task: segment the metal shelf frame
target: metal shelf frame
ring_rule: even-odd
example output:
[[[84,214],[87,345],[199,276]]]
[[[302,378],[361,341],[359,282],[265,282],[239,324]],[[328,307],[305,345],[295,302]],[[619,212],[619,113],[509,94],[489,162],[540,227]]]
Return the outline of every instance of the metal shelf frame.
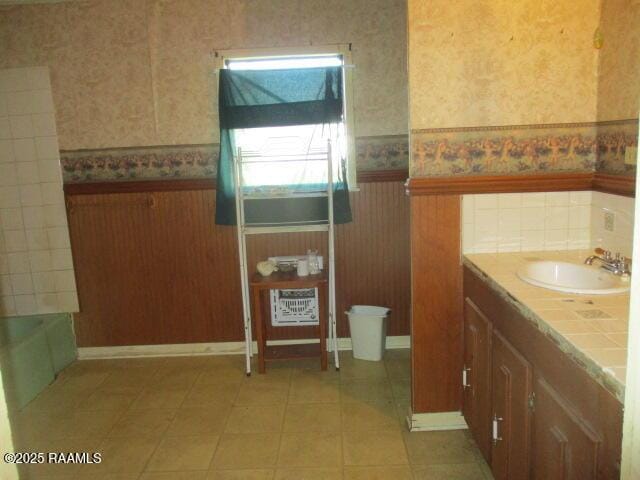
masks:
[[[333,352],[335,368],[339,370],[339,361],[336,316],[335,271],[335,244],[333,194],[333,161],[331,141],[327,140],[327,152],[313,152],[303,158],[287,155],[259,156],[252,152],[244,157],[241,148],[237,149],[237,154],[234,159],[235,199],[236,203],[237,237],[238,242],[245,340],[246,374],[251,375],[251,359],[253,355],[253,340],[247,257],[246,236],[260,234],[313,232],[318,231],[328,231],[328,261],[324,267],[329,269],[328,280],[328,351]],[[325,161],[327,166],[327,191],[312,196],[327,198],[327,221],[290,222],[261,224],[254,223],[246,224],[244,208],[245,201],[254,201],[284,198],[297,198],[295,193],[284,195],[274,192],[274,195],[249,193],[244,193],[242,166],[248,164],[286,163],[306,161]],[[301,192],[300,197],[312,195]]]

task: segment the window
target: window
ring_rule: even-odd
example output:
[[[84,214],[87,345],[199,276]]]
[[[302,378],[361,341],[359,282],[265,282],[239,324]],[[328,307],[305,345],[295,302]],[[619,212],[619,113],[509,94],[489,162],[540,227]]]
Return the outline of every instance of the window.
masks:
[[[349,93],[351,83],[348,71],[344,75],[343,82],[345,105],[343,106],[344,118],[343,122],[326,125],[299,125],[283,127],[251,128],[234,130],[236,148],[240,148],[244,157],[252,157],[252,163],[244,166],[243,171],[244,186],[251,188],[285,188],[289,185],[303,186],[307,190],[313,190],[314,186],[326,185],[327,167],[320,162],[307,161],[326,155],[327,143],[331,139],[334,179],[339,173],[340,159],[345,159],[347,183],[352,190],[356,185],[354,143],[352,137],[352,126],[353,118]],[[349,54],[348,50],[341,47],[317,48],[312,47],[301,49],[280,49],[282,50],[226,52],[219,57],[220,67],[241,70],[268,70],[341,66],[348,64]],[[261,163],[260,158],[284,156],[300,159],[285,163]]]

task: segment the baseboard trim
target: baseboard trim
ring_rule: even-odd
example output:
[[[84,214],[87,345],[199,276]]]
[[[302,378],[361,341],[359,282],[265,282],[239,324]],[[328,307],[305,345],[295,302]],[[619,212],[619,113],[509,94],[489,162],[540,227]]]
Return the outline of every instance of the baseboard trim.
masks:
[[[78,347],[78,356],[79,360],[94,359],[125,358],[170,356],[226,355],[244,354],[245,342],[213,342],[209,343],[174,344],[154,345],[117,346],[101,347]],[[389,349],[397,349],[410,348],[410,336],[387,336],[385,346]],[[303,339],[299,340],[273,340],[268,343],[275,345],[283,345],[301,343],[316,343],[316,339]],[[351,339],[347,337],[338,339],[338,350],[352,350]],[[253,341],[253,351],[257,352],[257,343]]]
[[[408,427],[411,432],[422,431],[454,430],[467,429],[468,426],[461,412],[457,411],[451,412],[423,413],[414,414],[410,412],[407,418]]]

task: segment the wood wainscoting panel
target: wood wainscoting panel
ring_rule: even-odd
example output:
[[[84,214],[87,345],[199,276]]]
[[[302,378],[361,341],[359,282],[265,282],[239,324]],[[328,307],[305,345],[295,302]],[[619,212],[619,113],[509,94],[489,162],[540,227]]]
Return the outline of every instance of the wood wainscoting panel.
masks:
[[[593,180],[593,190],[608,193],[632,197],[636,196],[635,195],[636,180],[635,176],[605,174],[601,173],[595,173]]]
[[[138,345],[240,340],[243,334],[236,233],[233,227],[214,227],[215,199],[213,190],[88,195],[68,197],[69,224],[81,312],[74,316],[78,347]],[[139,200],[150,196],[155,200],[147,204]]]
[[[93,185],[94,193],[87,187],[67,188],[68,217],[81,312],[74,315],[78,346],[85,347],[164,344],[226,341],[241,341],[244,337],[242,319],[236,228],[215,225],[215,190],[203,184],[194,185],[194,189],[175,188],[162,182],[154,192],[153,181],[140,182],[140,192],[131,192],[131,184],[124,193],[101,193],[114,191],[114,187]],[[410,309],[409,200],[404,193],[403,182],[362,183],[359,191],[351,194],[354,222],[336,227],[336,281],[339,336],[349,336],[345,313],[351,304],[383,305],[392,308],[388,331],[388,335],[408,335]],[[249,265],[252,270],[259,259],[272,255],[303,253],[309,248],[317,248],[325,255],[326,233],[300,233],[289,235],[254,236],[248,240]],[[310,333],[301,327],[274,328],[269,338],[308,338]]]
[[[462,273],[460,250],[460,197],[456,195],[426,195],[410,197],[411,238],[411,279],[412,301],[411,338],[412,357],[412,413],[444,412],[460,411],[462,398],[461,375],[463,358]]]
[[[387,335],[409,335],[411,299],[410,269],[411,271],[409,216],[409,198],[406,196],[402,182],[384,182],[382,183],[364,183],[360,185],[360,191],[350,193],[353,222],[337,226],[335,243],[336,257],[336,295],[339,336],[349,336],[348,323],[344,312],[354,305],[365,305],[384,306],[391,309],[387,325]]]

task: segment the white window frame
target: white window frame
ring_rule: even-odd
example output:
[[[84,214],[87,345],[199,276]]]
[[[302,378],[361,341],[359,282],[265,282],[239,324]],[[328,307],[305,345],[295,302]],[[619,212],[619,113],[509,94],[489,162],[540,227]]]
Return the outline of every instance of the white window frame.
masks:
[[[300,56],[327,55],[341,55],[343,60],[343,102],[344,124],[347,141],[347,184],[350,191],[358,191],[357,182],[355,140],[355,123],[353,89],[353,68],[350,44],[338,44],[336,45],[290,47],[256,48],[248,49],[233,49],[214,52],[214,63],[216,70],[226,68],[227,60],[245,60],[269,57]]]

